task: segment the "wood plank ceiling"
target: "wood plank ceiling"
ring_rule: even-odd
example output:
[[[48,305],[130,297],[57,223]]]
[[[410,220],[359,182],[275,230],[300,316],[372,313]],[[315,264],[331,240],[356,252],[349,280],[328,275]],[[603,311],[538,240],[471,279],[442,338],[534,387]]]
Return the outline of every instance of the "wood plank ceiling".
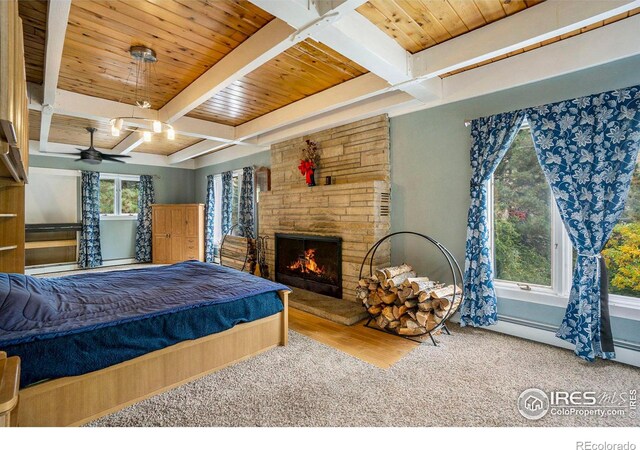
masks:
[[[253,119],[304,98],[366,73],[365,69],[325,45],[310,39],[308,39],[290,48],[231,85],[192,111],[188,116],[235,126]]]
[[[74,145],[78,147],[87,148],[90,144],[90,135],[86,130],[87,127],[93,127],[97,129],[94,135],[94,146],[100,149],[111,149],[131,133],[126,132],[117,137],[111,135],[108,121],[100,121],[63,115],[59,114],[53,114],[49,136],[50,142]],[[31,110],[29,114],[29,128],[30,140],[39,140],[40,130],[40,112]]]
[[[43,80],[46,28],[48,0],[24,0],[19,2],[19,14],[23,22],[23,28],[25,52],[26,77],[28,82],[42,84]]]
[[[540,3],[545,0],[370,0],[356,10],[373,23],[381,30],[394,39],[407,51],[414,53],[436,45],[511,15]]]
[[[158,57],[150,91],[152,109],[160,108],[207,70],[273,18],[272,16],[246,1],[166,0],[97,0],[87,1],[73,0],[71,7],[65,40],[58,88],[134,105],[135,76],[130,74],[133,63],[129,53],[130,45],[144,45],[153,49]]]

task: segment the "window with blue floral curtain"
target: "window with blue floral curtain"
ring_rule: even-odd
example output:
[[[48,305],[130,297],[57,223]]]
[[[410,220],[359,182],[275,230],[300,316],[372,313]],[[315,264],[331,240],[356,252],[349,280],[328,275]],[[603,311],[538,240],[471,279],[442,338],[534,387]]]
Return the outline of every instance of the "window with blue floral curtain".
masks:
[[[516,111],[477,119],[472,121],[471,135],[472,139],[471,156],[471,203],[468,214],[467,237],[465,258],[464,299],[460,309],[461,316],[460,325],[485,326],[497,323],[497,300],[493,283],[493,278],[487,214],[487,183],[513,141],[524,119],[524,111]]]
[[[100,239],[100,176],[99,172],[82,171],[81,176],[82,225],[80,234],[79,253],[78,265],[82,268],[92,268],[102,265],[102,259]]]
[[[214,175],[207,175],[207,187],[205,205],[205,262],[214,262],[214,230],[215,198],[215,192]]]
[[[149,175],[141,175],[138,187],[138,209],[135,245],[135,259],[139,262],[150,262],[152,258],[152,205],[155,201],[153,181],[153,176]]]
[[[221,223],[222,231],[222,236],[228,233],[232,226],[233,192],[233,171],[228,171],[223,173],[222,174],[222,225]]]
[[[254,167],[245,167],[243,170],[240,196],[238,222],[240,226],[239,228],[245,237],[250,238],[255,238],[255,225],[254,202]]]
[[[528,109],[527,115],[532,131],[537,156],[551,189],[566,229],[577,254],[570,297],[565,315],[557,336],[576,345],[575,354],[591,362],[597,357],[608,359],[615,357],[608,312],[607,275],[605,263],[600,254],[623,211],[637,157],[640,140],[640,85]]]

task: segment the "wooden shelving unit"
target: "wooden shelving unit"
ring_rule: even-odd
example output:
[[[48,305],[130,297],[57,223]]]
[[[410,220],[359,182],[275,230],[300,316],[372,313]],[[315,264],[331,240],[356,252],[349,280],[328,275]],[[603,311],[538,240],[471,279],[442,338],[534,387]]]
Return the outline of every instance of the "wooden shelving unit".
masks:
[[[77,261],[78,237],[78,232],[81,228],[81,224],[77,223],[52,223],[48,224],[26,224],[26,241],[25,245],[26,261],[26,266],[30,268],[46,265],[59,264],[68,264]]]

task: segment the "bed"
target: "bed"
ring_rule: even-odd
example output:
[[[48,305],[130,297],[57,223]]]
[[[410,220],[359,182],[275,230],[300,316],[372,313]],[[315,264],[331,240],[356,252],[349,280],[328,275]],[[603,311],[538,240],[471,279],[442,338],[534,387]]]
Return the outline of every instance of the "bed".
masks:
[[[287,345],[287,287],[232,269],[194,261],[189,261],[170,266],[78,275],[60,278],[41,279],[20,275],[0,274],[0,348],[10,356],[19,356],[22,361],[20,398],[18,420],[19,426],[52,426],[79,425],[142,399],[278,345]]]

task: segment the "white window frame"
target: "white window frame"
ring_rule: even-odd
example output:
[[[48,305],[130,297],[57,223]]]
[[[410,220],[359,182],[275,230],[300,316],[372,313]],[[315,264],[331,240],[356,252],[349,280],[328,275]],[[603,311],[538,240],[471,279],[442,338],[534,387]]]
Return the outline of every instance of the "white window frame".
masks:
[[[121,189],[121,185],[122,181],[133,181],[140,182],[140,175],[126,175],[106,173],[100,173],[100,180],[113,180],[115,192],[114,199],[114,214],[100,214],[100,220],[137,220],[138,214],[123,214],[121,210],[122,206]]]
[[[569,236],[565,229],[554,199],[551,198],[552,259],[551,263],[552,287],[517,282],[495,278],[494,283],[497,297],[558,307],[566,307],[568,301],[572,283],[573,269],[572,253],[573,249]],[[634,320],[640,320],[640,298],[609,294],[609,301],[610,316]],[[487,200],[489,243],[492,255],[492,265],[493,273],[496,274],[495,261],[496,263],[494,237],[494,180],[493,175],[487,183]]]

